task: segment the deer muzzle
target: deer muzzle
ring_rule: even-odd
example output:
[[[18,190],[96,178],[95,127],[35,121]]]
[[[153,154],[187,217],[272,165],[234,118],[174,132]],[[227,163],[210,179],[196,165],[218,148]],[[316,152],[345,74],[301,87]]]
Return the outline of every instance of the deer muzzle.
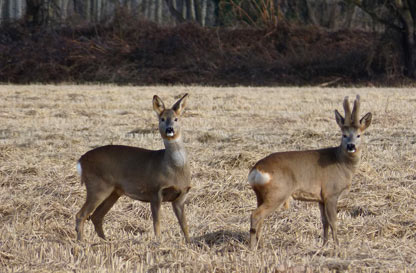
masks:
[[[167,127],[165,132],[168,137],[173,137],[174,135],[174,129],[171,127]]]
[[[356,152],[356,148],[355,144],[349,143],[351,144],[347,144],[347,151],[348,153],[352,153]]]

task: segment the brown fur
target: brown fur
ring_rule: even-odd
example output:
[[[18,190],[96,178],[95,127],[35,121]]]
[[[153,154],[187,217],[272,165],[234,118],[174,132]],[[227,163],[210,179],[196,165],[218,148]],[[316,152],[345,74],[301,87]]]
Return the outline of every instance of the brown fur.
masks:
[[[188,162],[185,158],[183,166],[176,166],[172,154],[179,151],[186,155],[181,138],[180,127],[175,127],[174,143],[166,142],[166,149],[154,151],[135,147],[116,145],[110,145],[97,148],[86,153],[79,160],[82,169],[81,180],[86,186],[87,194],[86,202],[76,216],[76,225],[77,237],[81,241],[84,221],[90,216],[96,231],[101,238],[106,239],[101,225],[105,215],[122,195],[126,195],[134,199],[150,203],[153,219],[154,229],[156,237],[160,237],[159,216],[160,207],[162,202],[172,202],[172,206],[185,237],[186,241],[189,241],[188,227],[186,221],[184,209],[184,202],[190,187],[190,171]],[[166,119],[175,119],[179,116],[185,105],[187,94],[170,109],[165,110],[163,103],[156,95],[153,100],[154,109],[159,116],[160,124],[164,124]],[[165,131],[160,129],[162,137],[166,138]]]
[[[284,202],[287,206],[288,199],[292,197],[296,200],[319,202],[324,232],[323,237],[324,244],[327,244],[328,230],[331,226],[332,235],[336,245],[338,245],[336,222],[337,206],[338,199],[343,192],[350,187],[353,175],[359,165],[361,150],[359,145],[355,146],[355,152],[348,153],[342,144],[337,147],[316,150],[273,153],[257,162],[250,172],[256,170],[270,175],[270,180],[266,183],[252,186],[258,201],[258,207],[253,212],[251,216],[250,243],[251,248],[255,248],[261,235],[261,229],[264,219]],[[343,132],[346,130],[354,136],[362,133],[371,123],[371,113],[366,114],[363,119],[357,121],[359,106],[359,98],[358,95],[351,115],[347,98],[343,101],[347,119],[336,114],[338,124]],[[356,124],[360,124],[359,128],[355,128]]]

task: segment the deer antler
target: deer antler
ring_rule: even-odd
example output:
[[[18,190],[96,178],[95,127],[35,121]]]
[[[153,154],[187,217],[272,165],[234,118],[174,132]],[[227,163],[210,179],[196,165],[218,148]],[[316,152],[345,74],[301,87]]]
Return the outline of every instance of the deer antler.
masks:
[[[360,127],[359,111],[360,109],[360,96],[358,95],[357,94],[356,99],[354,102],[354,105],[352,113],[352,121],[354,126],[356,127]]]
[[[344,125],[350,125],[351,123],[351,111],[348,99],[348,97],[347,95],[344,99],[343,104],[344,110],[345,112]]]

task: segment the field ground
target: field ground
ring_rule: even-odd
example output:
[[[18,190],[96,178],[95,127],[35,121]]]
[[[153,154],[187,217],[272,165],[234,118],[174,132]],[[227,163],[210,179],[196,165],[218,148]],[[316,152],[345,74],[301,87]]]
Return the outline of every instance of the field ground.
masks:
[[[73,271],[96,272],[298,272],[334,271],[367,272],[392,271],[414,271],[416,267],[416,89],[353,88],[333,89],[305,88],[216,88],[192,86],[158,87],[137,87],[53,85],[30,85],[26,86],[0,85],[0,265],[2,272],[44,272]],[[192,242],[186,245],[169,203],[162,206],[161,241],[154,240],[150,209],[148,204],[122,197],[105,218],[104,229],[110,241],[103,241],[94,233],[92,222],[86,221],[84,242],[75,241],[74,217],[85,200],[85,187],[80,184],[75,165],[80,155],[97,146],[113,143],[158,149],[163,147],[151,102],[153,94],[158,94],[169,106],[179,94],[189,92],[188,108],[183,117],[184,137],[191,161],[193,187],[188,198],[186,209]],[[320,214],[317,204],[293,201],[289,209],[274,213],[265,223],[263,247],[254,253],[247,248],[249,217],[256,204],[255,196],[246,179],[249,169],[257,160],[274,151],[309,149],[339,145],[340,133],[334,118],[334,109],[342,110],[342,99],[348,94],[352,100],[358,92],[362,99],[362,114],[372,111],[373,123],[366,133],[362,162],[349,192],[339,201],[338,216],[340,247],[334,252],[332,238],[328,247],[322,248]]]

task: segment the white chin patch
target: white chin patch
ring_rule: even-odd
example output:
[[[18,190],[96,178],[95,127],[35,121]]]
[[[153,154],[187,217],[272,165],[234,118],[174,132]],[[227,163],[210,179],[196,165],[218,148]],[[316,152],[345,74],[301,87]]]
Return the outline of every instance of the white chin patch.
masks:
[[[356,149],[351,149],[353,150],[348,150],[348,153],[355,153],[356,151]]]
[[[173,137],[174,135],[174,133],[172,132],[170,132],[166,134],[168,137]]]

